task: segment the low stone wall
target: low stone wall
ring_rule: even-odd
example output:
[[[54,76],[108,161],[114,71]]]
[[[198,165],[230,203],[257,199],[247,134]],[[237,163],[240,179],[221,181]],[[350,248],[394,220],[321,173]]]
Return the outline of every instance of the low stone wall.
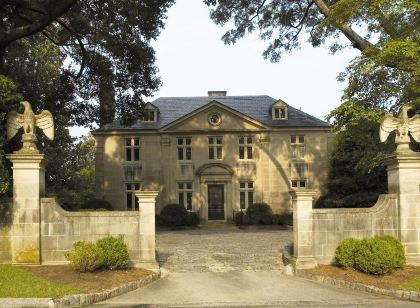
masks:
[[[317,263],[329,263],[333,260],[335,248],[342,239],[349,237],[362,238],[377,235],[389,235],[399,238],[398,205],[397,194],[380,195],[376,204],[371,208],[350,208],[328,209],[312,209],[313,229],[314,255]]]
[[[8,263],[12,261],[10,236],[12,221],[12,210],[13,200],[11,199],[2,198],[0,201],[0,263]]]
[[[139,211],[130,212],[124,211],[69,212],[62,209],[54,198],[41,198],[41,232],[40,236],[41,248],[41,264],[57,264],[66,262],[64,256],[65,252],[71,249],[73,243],[77,241],[95,241],[99,239],[110,235],[122,237],[128,248],[131,260],[134,264],[139,262],[139,246],[140,242],[139,233]]]

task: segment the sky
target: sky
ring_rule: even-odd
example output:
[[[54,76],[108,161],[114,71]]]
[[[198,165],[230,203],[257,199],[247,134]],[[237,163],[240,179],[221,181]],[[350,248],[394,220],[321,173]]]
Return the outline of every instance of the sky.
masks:
[[[169,9],[165,27],[156,41],[152,44],[156,53],[156,62],[163,84],[153,97],[146,100],[151,101],[159,97],[178,96],[206,96],[208,90],[222,90],[227,91],[227,95],[268,95],[276,99],[281,99],[290,105],[322,119],[334,108],[340,104],[340,100],[345,84],[338,82],[336,78],[360,51],[352,48],[347,48],[332,55],[326,46],[315,48],[303,40],[301,49],[283,55],[279,63],[273,63],[263,58],[262,53],[269,43],[260,40],[257,33],[249,35],[239,41],[234,45],[225,45],[220,39],[227,29],[216,25],[209,18],[210,8],[205,5],[202,0],[177,0],[174,6]],[[79,136],[89,130],[81,128],[73,128],[69,131],[75,136]]]

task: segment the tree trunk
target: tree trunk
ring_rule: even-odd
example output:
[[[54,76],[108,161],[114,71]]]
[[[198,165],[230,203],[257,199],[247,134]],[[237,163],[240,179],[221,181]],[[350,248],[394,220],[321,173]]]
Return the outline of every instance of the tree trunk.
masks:
[[[100,118],[99,119],[100,125],[101,127],[106,124],[113,122],[115,117],[115,92],[111,76],[101,76],[99,87],[99,100],[100,104],[99,111]]]

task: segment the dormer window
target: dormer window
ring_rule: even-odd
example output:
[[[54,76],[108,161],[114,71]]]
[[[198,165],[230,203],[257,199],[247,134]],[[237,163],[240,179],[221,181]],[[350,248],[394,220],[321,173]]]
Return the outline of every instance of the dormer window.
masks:
[[[151,103],[147,103],[144,108],[143,113],[142,121],[145,122],[157,122],[158,110],[158,108],[152,104]]]
[[[272,105],[272,111],[271,109],[272,119],[275,120],[287,120],[288,118],[287,105],[282,101],[280,100],[278,101]]]

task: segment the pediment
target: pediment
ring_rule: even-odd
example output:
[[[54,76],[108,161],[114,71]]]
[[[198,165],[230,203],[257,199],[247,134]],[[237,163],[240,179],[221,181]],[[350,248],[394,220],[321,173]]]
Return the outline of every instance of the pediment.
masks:
[[[212,131],[258,131],[267,129],[267,127],[262,123],[250,117],[228,107],[216,101],[213,101],[208,104],[194,111],[162,128],[162,131],[168,132],[172,131],[177,132]]]
[[[231,167],[225,164],[221,163],[208,163],[210,164],[205,164],[201,166],[197,169],[196,173],[198,176],[209,175],[233,175],[234,171]]]

